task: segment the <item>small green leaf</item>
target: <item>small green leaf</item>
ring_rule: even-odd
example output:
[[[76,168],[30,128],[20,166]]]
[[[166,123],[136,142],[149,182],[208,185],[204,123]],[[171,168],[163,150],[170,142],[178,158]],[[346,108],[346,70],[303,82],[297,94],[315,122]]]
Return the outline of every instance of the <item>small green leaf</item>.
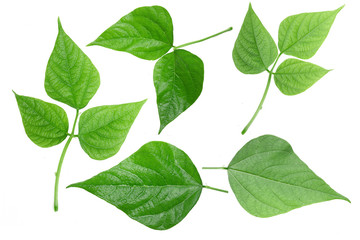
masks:
[[[97,39],[87,46],[97,45],[112,49],[114,50],[127,52],[142,59],[151,60],[157,59],[168,52],[173,45],[173,26],[171,17],[165,8],[158,6],[152,6],[148,7],[141,7],[136,9],[123,17],[116,23],[103,32]]]
[[[123,211],[131,218],[153,229],[162,230],[168,229],[179,223],[190,211],[199,199],[202,189],[202,181],[196,168],[188,156],[181,150],[172,145],[162,142],[149,142],[143,146],[136,152],[116,166],[93,177],[83,182],[70,185],[69,187],[76,187],[81,188],[91,193],[113,205]]]
[[[51,55],[46,69],[45,84],[45,90],[50,97],[56,100],[64,103],[76,109],[80,109],[84,108],[95,94],[100,84],[100,78],[97,70],[91,61],[64,31],[59,20],[58,21],[58,25],[59,31],[52,54]]]
[[[79,135],[78,135],[81,146],[86,153],[92,158],[98,160],[104,160],[116,154],[125,140],[128,133],[139,112],[146,100],[145,101],[118,105],[112,105],[95,107],[87,110],[80,116],[79,125]]]
[[[293,151],[289,143],[284,140],[274,136],[269,135],[265,135],[249,141],[235,156],[228,167],[228,173],[230,185],[242,207],[251,214],[260,217],[269,217],[283,213],[306,205],[336,199],[349,200],[335,191],[312,171],[299,158]]]
[[[240,31],[235,43],[232,56],[235,64],[239,71],[246,74],[255,74],[260,73],[266,70],[275,60],[277,56],[278,52],[276,45],[274,41],[269,33],[265,28],[258,17],[253,10],[250,3],[249,8]]]
[[[21,115],[26,134],[35,144],[39,146],[44,148],[54,146],[62,142],[66,138],[68,131],[69,125],[67,116],[65,111],[60,107],[54,104],[49,103],[35,98],[24,96],[18,95],[14,92],[18,105]]]
[[[160,120],[161,123],[159,133],[172,121],[193,104],[201,94],[203,85],[204,75],[204,65],[201,59],[195,55],[185,50],[176,50],[164,56],[156,63],[153,76],[157,97],[157,102]]]
[[[330,71],[314,64],[295,59],[287,59],[281,64],[279,66],[274,76],[275,84],[283,94],[288,95],[295,95],[303,92],[312,86],[316,82]]]
[[[282,54],[283,53],[303,59],[308,59],[315,55],[318,50],[326,38],[335,19],[337,15],[344,6],[343,6],[333,11],[329,11],[308,13],[304,13],[290,16],[281,22],[279,29],[279,36],[278,34],[279,42],[279,48]]]

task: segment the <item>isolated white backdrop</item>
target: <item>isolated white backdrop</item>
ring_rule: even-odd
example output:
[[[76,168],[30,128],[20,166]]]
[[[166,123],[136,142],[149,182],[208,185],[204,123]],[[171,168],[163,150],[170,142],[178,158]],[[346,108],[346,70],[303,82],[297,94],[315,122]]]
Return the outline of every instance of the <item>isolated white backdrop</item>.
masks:
[[[287,16],[303,12],[332,10],[346,4],[335,21],[328,37],[316,55],[309,61],[333,70],[306,92],[290,97],[281,94],[273,82],[263,109],[246,135],[242,136],[240,132],[255,110],[265,87],[267,75],[244,75],[237,71],[231,59],[232,48],[250,2],[237,0],[219,1],[202,0],[84,1],[38,1],[15,0],[0,2],[0,67],[1,75],[0,102],[1,106],[0,213],[0,239],[130,239],[216,239],[229,237],[240,239],[359,239],[360,183],[359,169],[360,97],[359,60],[360,52],[359,43],[360,3],[356,0],[304,0],[300,1],[278,0],[252,0],[253,8],[276,41],[279,23]],[[127,217],[123,212],[81,189],[65,189],[66,185],[86,179],[117,164],[131,154],[148,141],[161,140],[173,144],[186,152],[197,166],[205,184],[230,190],[225,171],[200,170],[204,166],[226,166],[238,150],[248,141],[263,134],[272,134],[288,140],[300,158],[333,188],[350,199],[352,204],[338,200],[307,206],[282,215],[266,219],[257,218],[249,214],[240,206],[232,193],[226,194],[204,189],[199,201],[185,219],[172,229],[165,231],[152,230]],[[60,181],[59,213],[52,212],[54,176],[63,144],[49,149],[42,149],[33,144],[25,134],[12,89],[20,94],[39,98],[49,102],[57,103],[46,95],[43,85],[46,65],[57,35],[57,19],[58,15],[66,32],[87,54],[100,72],[101,86],[87,108],[105,104],[117,104],[148,99],[140,113],[119,153],[106,161],[91,160],[82,150],[77,140],[72,142],[65,158]],[[157,115],[156,98],[152,80],[152,72],[155,62],[142,60],[129,54],[98,47],[84,47],[108,27],[135,8],[150,5],[161,5],[169,11],[173,19],[175,45],[199,39],[233,26],[234,30],[219,37],[185,48],[203,59],[205,66],[205,78],[203,92],[195,104],[173,122],[158,136],[159,120]],[[66,105],[59,103],[67,112],[72,123],[75,111]]]

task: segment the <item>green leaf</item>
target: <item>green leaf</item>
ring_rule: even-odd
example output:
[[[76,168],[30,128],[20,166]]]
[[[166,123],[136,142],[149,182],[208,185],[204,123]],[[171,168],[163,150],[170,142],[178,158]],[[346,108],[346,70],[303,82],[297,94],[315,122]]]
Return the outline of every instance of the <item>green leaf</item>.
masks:
[[[228,174],[231,187],[243,208],[251,214],[260,217],[269,217],[283,213],[306,205],[336,199],[349,200],[335,191],[312,171],[299,158],[293,151],[289,143],[284,140],[274,136],[269,135],[265,135],[249,141],[235,156],[228,167]]]
[[[282,21],[280,25],[278,39],[279,37],[279,48],[282,54],[283,53],[303,59],[308,59],[315,55],[327,36],[334,21],[337,15],[344,6],[343,6],[333,11],[329,11],[309,13],[304,13],[291,16]]]
[[[240,31],[235,43],[234,49],[232,54],[235,65],[240,72],[247,74],[255,74],[260,73],[266,70],[275,60],[277,56],[278,52],[276,45],[274,41],[269,33],[265,28],[258,17],[253,10],[250,3],[249,8]]]
[[[50,97],[56,100],[64,103],[76,109],[80,109],[84,108],[95,94],[100,84],[100,78],[97,70],[91,61],[64,31],[59,20],[58,21],[58,25],[59,31],[52,54],[51,55],[46,69],[45,84],[45,90]]]
[[[26,134],[35,144],[39,146],[44,148],[54,146],[62,142],[66,138],[68,131],[69,125],[67,116],[65,111],[60,107],[54,104],[49,103],[35,98],[24,96],[18,95],[14,92],[18,105],[21,115]]]
[[[157,96],[157,102],[160,120],[161,123],[159,133],[172,121],[193,104],[201,94],[203,85],[204,75],[204,65],[201,59],[195,55],[185,50],[176,50],[164,56],[155,65],[153,78]]]
[[[78,135],[81,146],[86,153],[92,158],[98,160],[104,160],[116,154],[125,140],[128,133],[139,112],[146,100],[145,101],[118,105],[112,105],[95,107],[87,110],[80,116],[79,125],[79,135]]]
[[[131,218],[153,229],[162,230],[168,229],[179,223],[190,211],[199,199],[202,189],[202,181],[196,168],[188,156],[181,150],[172,145],[162,142],[149,142],[143,146],[136,152],[116,166],[93,177],[83,182],[70,185],[69,187],[76,187],[81,188],[91,193],[115,206],[127,214]]]
[[[275,84],[283,94],[288,95],[295,95],[303,92],[312,86],[316,82],[330,71],[314,64],[295,59],[287,59],[281,64],[279,66],[274,76]]]
[[[152,6],[148,7],[141,7],[136,9],[123,17],[116,23],[103,32],[97,39],[87,46],[97,45],[112,49],[114,50],[127,52],[142,59],[151,60],[157,59],[168,52],[173,45],[173,26],[171,17],[165,8],[158,6]]]

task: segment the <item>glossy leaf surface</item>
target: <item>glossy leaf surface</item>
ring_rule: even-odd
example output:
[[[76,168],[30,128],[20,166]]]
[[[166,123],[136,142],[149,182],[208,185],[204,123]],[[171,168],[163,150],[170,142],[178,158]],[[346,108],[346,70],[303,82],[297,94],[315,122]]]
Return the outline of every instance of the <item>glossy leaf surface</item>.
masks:
[[[60,143],[66,138],[68,131],[69,125],[67,116],[65,111],[60,107],[54,104],[49,103],[35,98],[24,96],[18,95],[14,93],[16,98],[21,115],[26,134],[35,144],[39,146],[44,148],[49,147],[56,145]]]
[[[162,142],[149,142],[143,146],[136,152],[116,166],[93,177],[86,181],[70,185],[70,187],[76,187],[84,189],[89,192],[106,201],[120,209],[133,219],[151,228],[159,230],[169,229],[181,221],[190,211],[199,199],[202,189],[202,182],[196,168],[190,159],[184,152],[172,145]]]
[[[314,64],[295,59],[288,59],[279,65],[279,66],[275,74],[274,73],[274,78],[276,85],[283,94],[288,95],[295,95],[303,92],[312,86],[316,82],[330,71]]]
[[[153,60],[157,59],[168,52],[173,45],[173,26],[171,17],[165,8],[158,6],[152,6],[148,7],[141,7],[136,9],[123,17],[116,23],[110,27],[88,46],[97,45],[116,50],[130,53],[140,58],[148,60]]]
[[[185,50],[176,50],[164,56],[156,63],[153,76],[157,97],[157,102],[160,121],[160,128],[159,133],[172,121],[193,104],[201,94],[203,86],[204,74],[204,65],[201,59],[195,55]]]
[[[76,109],[80,109],[84,108],[95,94],[100,84],[100,79],[98,71],[86,55],[64,31],[59,20],[58,25],[59,30],[53,51],[48,62],[45,79],[45,90],[50,97],[56,100],[64,103]]]
[[[116,154],[125,140],[128,133],[142,106],[146,100],[145,101],[118,105],[111,105],[95,107],[87,110],[80,116],[79,125],[79,139],[82,149],[92,158],[98,160],[104,160]]]
[[[274,41],[269,33],[265,28],[256,14],[253,10],[250,3],[249,8],[240,31],[235,43],[233,51],[233,60],[236,66],[240,72],[247,74],[255,74],[260,73],[266,70],[275,60],[277,56],[278,52],[276,45]]]
[[[335,19],[337,15],[343,7],[343,6],[333,11],[329,11],[308,13],[303,13],[287,17],[286,19],[281,22],[279,29],[279,36],[278,34],[279,41],[278,45],[281,52],[283,53],[303,59],[308,59],[315,55],[318,50],[326,38]]]
[[[235,156],[228,167],[228,173],[230,185],[242,207],[251,214],[260,217],[271,217],[306,205],[336,199],[349,200],[335,191],[312,171],[308,167],[293,151],[289,143],[282,139],[271,135],[265,135],[249,141]]]

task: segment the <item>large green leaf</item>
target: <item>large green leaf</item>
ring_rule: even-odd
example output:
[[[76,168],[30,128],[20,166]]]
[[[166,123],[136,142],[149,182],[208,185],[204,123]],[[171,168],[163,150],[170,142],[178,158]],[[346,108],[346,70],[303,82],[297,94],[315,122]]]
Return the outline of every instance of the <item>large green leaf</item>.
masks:
[[[84,53],[72,40],[64,31],[59,20],[58,21],[58,25],[59,31],[52,54],[51,55],[46,69],[45,84],[45,90],[50,97],[56,100],[64,103],[76,109],[84,108],[95,94],[100,84],[100,78],[97,70],[90,60]]]
[[[309,13],[304,13],[291,16],[288,17],[284,20],[280,24],[278,37],[279,39],[278,45],[281,52],[282,53],[304,59],[308,59],[315,55],[327,36],[334,21],[336,16],[343,7],[343,6],[333,11],[329,11]]]
[[[106,159],[116,154],[125,140],[128,133],[140,110],[146,100],[145,101],[118,105],[112,105],[95,107],[87,110],[80,116],[79,125],[79,139],[82,149],[92,158],[98,160]]]
[[[86,181],[70,185],[70,187],[79,187],[93,194],[115,206],[124,212],[133,219],[153,229],[162,230],[168,229],[179,223],[190,211],[199,199],[202,189],[202,182],[197,170],[188,156],[181,150],[172,145],[162,142],[149,142],[143,146],[136,152],[116,166],[93,177]]]
[[[274,41],[271,36],[265,28],[258,17],[253,10],[250,3],[249,8],[240,31],[235,43],[233,51],[233,60],[235,64],[239,71],[246,74],[255,74],[260,73],[266,70],[275,60],[277,56],[278,52],[276,45]]]
[[[228,167],[229,182],[240,204],[251,214],[260,217],[269,217],[290,211],[296,208],[315,203],[336,199],[349,200],[335,191],[312,171],[299,158],[293,151],[289,143],[284,140],[274,136],[269,135],[265,135],[249,141],[235,156]]]
[[[165,8],[158,6],[151,6],[149,7],[141,7],[136,9],[123,17],[116,23],[103,32],[96,40],[89,44],[89,46],[98,45],[115,50],[128,52],[140,58],[148,60],[153,60],[157,59],[169,51],[169,50],[173,45],[173,26],[171,17]]]
[[[314,64],[295,59],[287,59],[281,64],[279,66],[275,74],[274,73],[274,78],[276,85],[283,94],[288,95],[295,95],[303,92],[312,86],[316,82],[330,71]]]
[[[157,95],[157,102],[160,120],[161,123],[159,133],[172,121],[194,103],[200,95],[202,91],[204,76],[204,65],[201,59],[195,55],[185,50],[176,50],[164,56],[155,65],[153,77]]]
[[[26,134],[35,144],[41,147],[50,147],[56,145],[60,143],[66,138],[68,131],[69,125],[67,116],[65,111],[60,107],[54,104],[42,101],[42,100],[30,97],[18,95],[14,92],[18,105],[21,115]]]

